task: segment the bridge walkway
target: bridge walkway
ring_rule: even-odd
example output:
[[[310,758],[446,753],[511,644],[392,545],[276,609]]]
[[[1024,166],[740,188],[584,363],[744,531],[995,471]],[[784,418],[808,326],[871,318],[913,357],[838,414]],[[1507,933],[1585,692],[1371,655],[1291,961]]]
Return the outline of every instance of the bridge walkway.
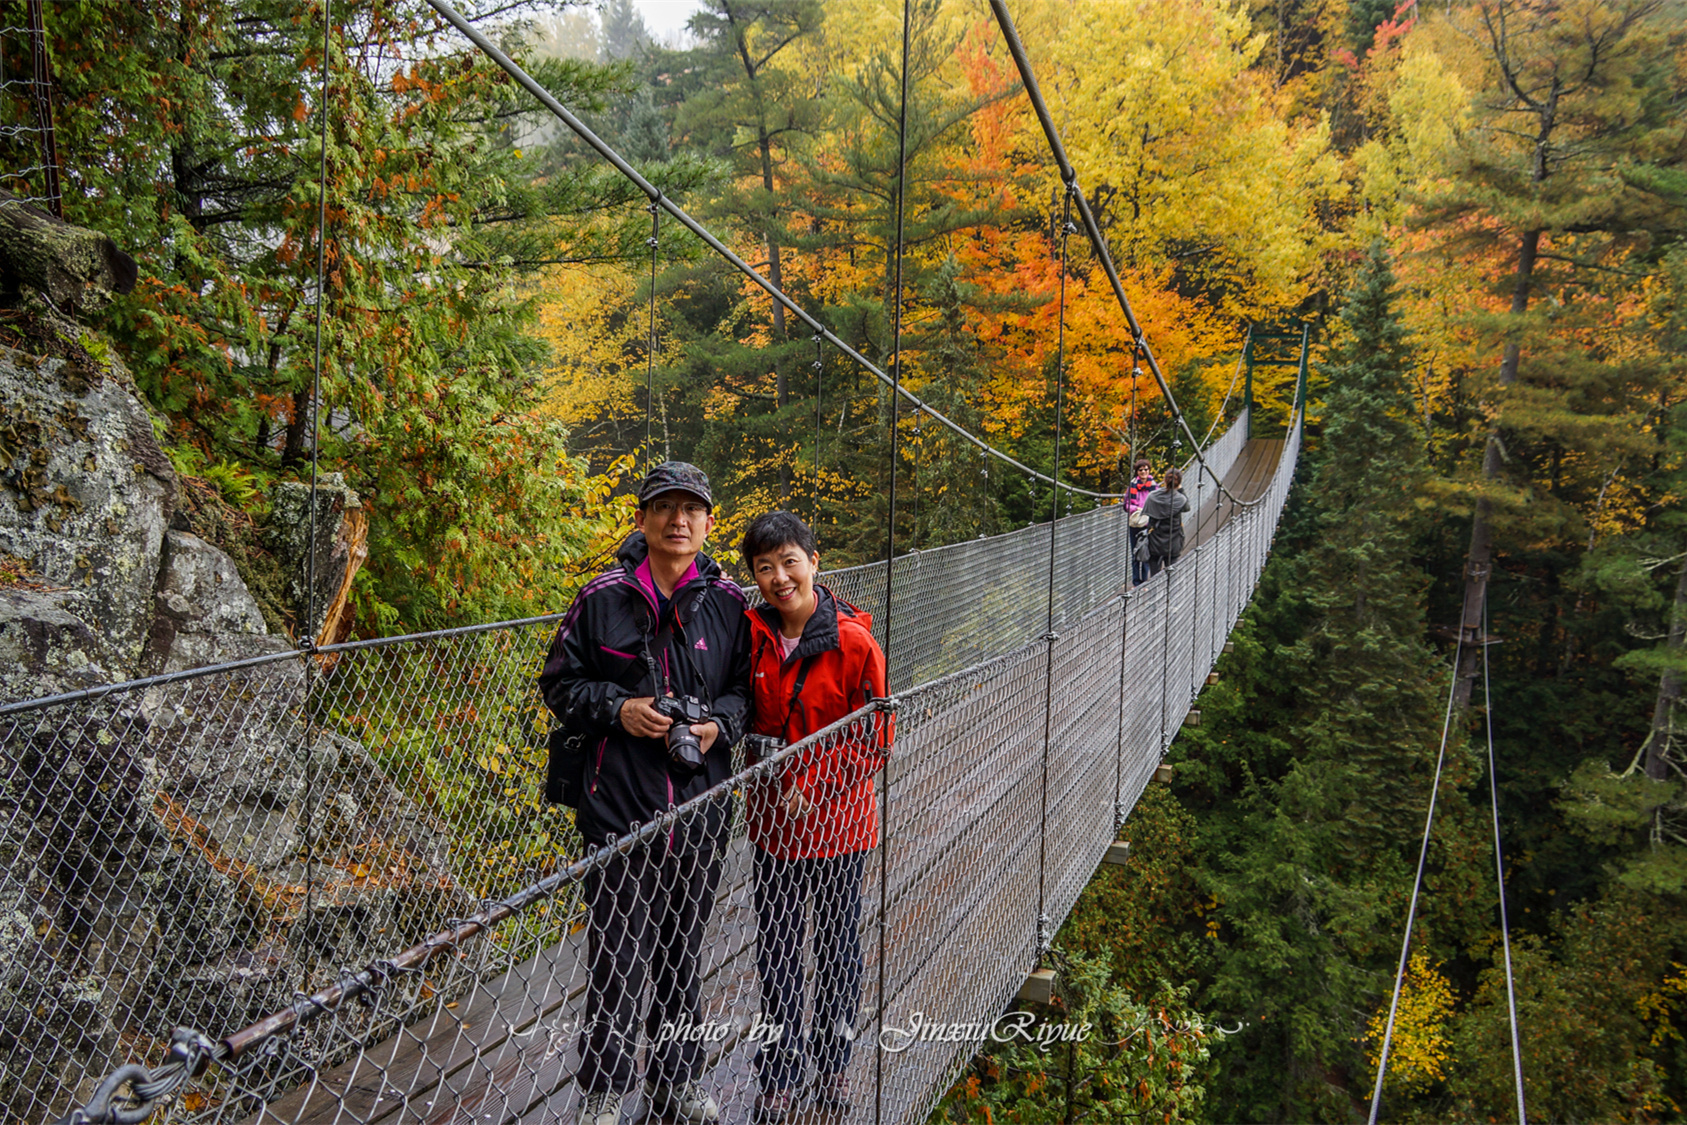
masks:
[[[370,1125],[399,1121],[519,1124],[574,1121],[579,1097],[572,1080],[578,1064],[578,1029],[586,985],[584,930],[576,927],[565,939],[540,951],[475,990],[471,1002],[435,1011],[272,1103],[248,1121],[316,1125],[351,1120]],[[990,906],[1001,882],[1030,886],[1037,856],[1036,818],[1014,815],[1015,797],[1036,789],[1040,758],[1022,752],[1007,771],[987,757],[941,764],[942,778],[925,778],[919,788],[942,793],[942,807],[920,810],[895,842],[896,855],[888,884],[890,909],[906,936],[960,933]],[[755,917],[750,888],[750,845],[741,833],[734,836],[704,942],[703,1011],[728,1021],[756,1008]],[[968,987],[969,960],[937,940],[922,959],[889,994],[888,1012],[905,1016],[928,1007],[930,998]],[[757,1089],[750,1061],[756,1047],[739,1028],[708,1050],[709,1071],[701,1080],[729,1110],[728,1120],[744,1120]],[[1284,450],[1285,441],[1254,439],[1244,443],[1224,479],[1228,493],[1245,503],[1267,494]],[[806,1104],[798,1121],[873,1120],[876,1053],[856,1050],[851,1075],[860,1113],[826,1114]],[[1210,496],[1194,515],[1194,534],[1185,552],[1205,551],[1243,508],[1224,495]],[[1115,715],[1119,705],[1104,691],[1066,716],[1053,741],[1066,744]],[[881,1120],[916,1120],[927,1108],[912,1090],[891,1085]],[[1090,777],[1070,771],[1050,805],[1070,804]],[[865,938],[876,933],[881,912],[875,895],[868,895],[859,930]],[[864,1049],[876,1030],[876,1005],[864,1003],[857,1031]],[[991,885],[980,879],[974,859],[987,852],[1002,861]],[[877,950],[864,939],[868,985],[877,978]],[[642,1095],[635,1092],[624,1108],[627,1120],[643,1120]],[[877,888],[879,851],[867,860],[864,887]],[[893,759],[891,784],[906,783]],[[1031,950],[1024,950],[1023,970],[1032,967]]]

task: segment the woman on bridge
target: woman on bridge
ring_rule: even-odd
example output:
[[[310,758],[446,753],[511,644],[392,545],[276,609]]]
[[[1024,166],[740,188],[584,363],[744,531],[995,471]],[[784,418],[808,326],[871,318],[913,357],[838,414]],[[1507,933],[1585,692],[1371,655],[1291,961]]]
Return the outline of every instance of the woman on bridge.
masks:
[[[842,1111],[849,1107],[848,1066],[858,1011],[863,964],[858,932],[865,855],[879,842],[874,780],[888,745],[887,716],[874,714],[793,756],[747,795],[748,834],[754,846],[754,896],[758,919],[758,971],[765,1038],[754,1062],[760,1088],[755,1108],[756,1123],[784,1122],[791,1115],[810,1060],[815,1062],[814,1099],[823,1110]],[[829,726],[886,693],[885,657],[871,633],[871,617],[814,583],[820,560],[811,528],[790,512],[772,511],[755,519],[740,547],[766,604],[750,610],[753,707],[751,753],[771,754]],[[805,900],[809,902],[816,971],[811,1030],[803,1036]]]
[[[1140,549],[1145,548],[1146,560],[1146,577],[1153,576],[1179,557],[1184,547],[1184,536],[1182,514],[1190,509],[1189,499],[1181,490],[1182,475],[1176,468],[1167,470],[1163,487],[1149,495],[1143,505],[1142,511],[1149,519],[1146,541]]]

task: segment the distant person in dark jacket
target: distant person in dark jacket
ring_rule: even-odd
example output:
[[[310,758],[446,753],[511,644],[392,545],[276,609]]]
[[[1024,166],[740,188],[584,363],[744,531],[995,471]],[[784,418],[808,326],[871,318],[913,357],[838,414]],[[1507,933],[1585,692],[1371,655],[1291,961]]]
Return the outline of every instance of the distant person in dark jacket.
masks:
[[[551,799],[570,798],[577,806],[576,823],[588,846],[600,846],[724,781],[731,774],[730,749],[743,733],[749,702],[749,625],[743,593],[700,548],[714,523],[709,482],[700,469],[680,461],[653,468],[640,486],[635,531],[619,551],[619,566],[583,587],[560,624],[539,682],[546,704],[585,745],[584,760],[553,761]],[[652,1036],[645,1085],[651,1111],[693,1125],[718,1121],[720,1109],[696,1079],[703,1062],[703,1047],[691,1037],[658,1034],[661,1027],[697,1026],[701,1015],[698,965],[702,936],[713,907],[728,825],[729,805],[717,801],[702,815],[613,859],[587,876],[589,970],[578,1077],[584,1100],[578,1125],[616,1125],[633,1080],[639,1045],[638,1017],[647,980],[653,991],[646,1025]],[[661,696],[694,697],[709,706],[710,719],[689,726],[701,750],[701,766],[688,766],[670,747],[671,718],[656,709]]]
[[[1181,489],[1182,478],[1179,469],[1168,469],[1165,475],[1163,486],[1148,496],[1141,510],[1150,518],[1147,533],[1147,575],[1151,577],[1179,557],[1184,547],[1184,535],[1181,515],[1190,509],[1190,502]]]

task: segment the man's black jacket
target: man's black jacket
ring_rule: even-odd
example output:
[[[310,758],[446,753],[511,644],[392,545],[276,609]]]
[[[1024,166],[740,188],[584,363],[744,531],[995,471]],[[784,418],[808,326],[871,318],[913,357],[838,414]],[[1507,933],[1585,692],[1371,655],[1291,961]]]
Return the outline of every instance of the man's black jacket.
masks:
[[[595,845],[705,791],[730,776],[731,749],[743,733],[747,722],[750,630],[743,593],[708,556],[701,555],[677,587],[661,620],[643,534],[635,531],[618,551],[619,568],[597,577],[580,590],[557,631],[538,682],[546,703],[569,731],[584,736],[586,752],[577,824],[587,843]],[[664,695],[694,695],[709,705],[721,732],[696,772],[671,762],[664,740],[633,737],[616,720],[624,699]],[[647,647],[661,677],[654,680],[645,654]],[[553,802],[561,796],[553,789],[546,794]]]

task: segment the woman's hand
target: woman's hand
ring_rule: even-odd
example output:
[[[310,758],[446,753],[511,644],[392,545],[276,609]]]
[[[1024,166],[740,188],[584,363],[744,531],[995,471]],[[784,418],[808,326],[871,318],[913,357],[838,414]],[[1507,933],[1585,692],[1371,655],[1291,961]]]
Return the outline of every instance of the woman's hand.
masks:
[[[701,724],[695,724],[691,726],[692,733],[697,736],[700,741],[702,751],[707,753],[719,736],[720,730],[719,724],[712,720]]]
[[[807,800],[799,788],[793,786],[783,795],[783,803],[787,816],[793,819],[800,819],[813,809],[813,804]]]

